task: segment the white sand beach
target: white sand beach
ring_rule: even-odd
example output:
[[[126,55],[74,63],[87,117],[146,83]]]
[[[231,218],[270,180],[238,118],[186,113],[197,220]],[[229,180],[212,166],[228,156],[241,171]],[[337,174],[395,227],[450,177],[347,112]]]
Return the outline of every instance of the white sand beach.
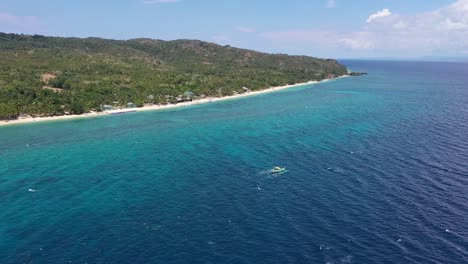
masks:
[[[100,112],[92,112],[79,115],[65,115],[61,116],[39,117],[31,117],[13,120],[0,120],[0,126],[23,124],[38,122],[61,120],[84,118],[89,118],[118,113],[148,111],[160,110],[173,108],[184,107],[188,106],[227,100],[273,92],[275,91],[312,84],[320,83],[345,77],[350,75],[344,75],[333,79],[325,79],[321,81],[312,81],[304,83],[274,87],[261,90],[228,96],[220,97],[209,97],[191,101],[174,104],[158,105],[151,105],[135,108],[125,108],[119,109]]]

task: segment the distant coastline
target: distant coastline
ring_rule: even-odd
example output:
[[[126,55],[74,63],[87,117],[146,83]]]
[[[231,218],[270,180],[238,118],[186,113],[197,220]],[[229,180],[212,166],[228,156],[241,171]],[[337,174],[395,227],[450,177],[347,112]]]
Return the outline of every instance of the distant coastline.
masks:
[[[268,53],[198,40],[182,39],[176,40],[140,39],[118,40],[95,38],[70,38],[36,35],[21,35],[0,32],[0,53],[4,59],[0,61],[0,120],[11,120],[42,116],[80,115],[87,113],[106,111],[126,107],[130,108],[156,104],[179,104],[183,102],[210,97],[219,97],[245,93],[283,84],[299,83],[349,74],[347,67],[334,59]]]
[[[86,118],[90,118],[114,114],[126,113],[131,112],[152,111],[183,107],[208,103],[239,98],[263,94],[285,89],[326,82],[331,80],[335,80],[341,78],[348,77],[351,75],[343,75],[332,79],[326,79],[319,81],[311,81],[303,83],[266,88],[266,89],[221,97],[209,97],[182,103],[161,105],[149,105],[137,108],[126,108],[97,112],[93,112],[76,115],[63,115],[59,116],[37,117],[30,117],[21,119],[9,120],[0,120],[0,126],[16,125],[40,122],[51,121]]]

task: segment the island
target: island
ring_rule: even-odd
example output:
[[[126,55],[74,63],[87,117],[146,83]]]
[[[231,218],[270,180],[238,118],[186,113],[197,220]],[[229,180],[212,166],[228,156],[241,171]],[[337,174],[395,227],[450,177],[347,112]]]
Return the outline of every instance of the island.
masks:
[[[291,56],[284,54],[270,54],[195,40],[181,40],[167,41],[145,38],[125,40],[115,40],[95,38],[74,38],[50,37],[39,35],[24,35],[0,33],[0,120],[13,120],[31,118],[89,114],[106,112],[115,113],[130,111],[144,107],[153,108],[186,104],[190,102],[206,102],[216,99],[256,93],[273,87],[282,88],[301,83],[316,82],[349,75],[347,67],[332,59],[322,59],[305,56]]]

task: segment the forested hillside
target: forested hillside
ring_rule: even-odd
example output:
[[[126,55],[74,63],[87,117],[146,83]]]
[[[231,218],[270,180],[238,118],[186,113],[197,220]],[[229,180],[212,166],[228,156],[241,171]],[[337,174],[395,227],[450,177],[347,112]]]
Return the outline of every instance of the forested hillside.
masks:
[[[244,92],[247,88],[251,90],[263,89],[268,87],[322,79],[332,76],[347,74],[346,67],[330,59],[320,59],[303,56],[291,56],[280,54],[268,54],[195,40],[183,40],[167,41],[147,39],[119,40],[112,40],[93,38],[84,39],[21,35],[0,33],[0,119],[15,119],[21,114],[37,116],[76,114],[92,111],[99,111],[104,104],[120,107],[132,102],[138,107],[146,103],[175,103],[181,100],[189,100],[203,96],[221,96]]]

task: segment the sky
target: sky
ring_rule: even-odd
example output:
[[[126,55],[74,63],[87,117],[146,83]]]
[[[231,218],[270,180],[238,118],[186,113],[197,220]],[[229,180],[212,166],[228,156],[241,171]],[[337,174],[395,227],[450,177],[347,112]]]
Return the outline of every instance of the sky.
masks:
[[[0,0],[0,32],[72,37],[96,37],[117,39],[150,38],[167,40],[180,39],[196,39],[267,52],[333,58],[407,58],[430,57],[468,57],[468,0],[362,0],[358,1],[342,0],[274,0],[265,1],[253,0],[43,0]]]

